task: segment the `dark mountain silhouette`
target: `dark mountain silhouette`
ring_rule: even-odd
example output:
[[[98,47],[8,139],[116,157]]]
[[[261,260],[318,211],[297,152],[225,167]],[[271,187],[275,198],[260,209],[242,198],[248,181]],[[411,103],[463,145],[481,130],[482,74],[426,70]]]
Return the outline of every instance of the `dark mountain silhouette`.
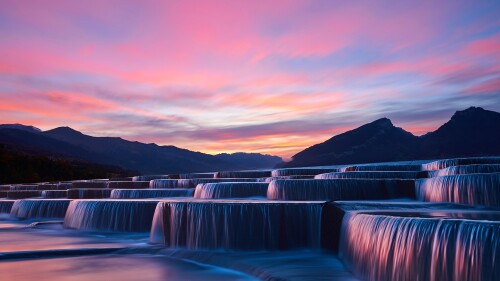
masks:
[[[214,155],[218,158],[224,161],[234,163],[244,163],[247,169],[259,169],[272,168],[283,161],[280,157],[276,156],[268,155],[257,153],[248,153],[239,152],[230,154],[225,153]]]
[[[20,124],[0,124],[0,129],[6,129],[10,128],[11,129],[15,129],[22,130],[34,133],[38,133],[42,131],[40,129],[33,126],[28,126]]]
[[[394,126],[390,120],[386,118],[382,118],[350,131],[337,135],[322,143],[310,147],[294,155],[292,161],[284,164],[284,167],[288,167],[311,166],[347,163],[361,163],[375,161],[374,159],[379,162],[386,161],[394,161],[404,159],[411,159],[416,157],[415,148],[417,145],[418,138],[410,133],[400,128]]]
[[[82,148],[66,142],[54,139],[44,135],[40,132],[31,132],[27,130],[21,130],[8,127],[9,128],[0,128],[0,143],[4,145],[6,149],[19,151],[28,154],[50,156],[54,158],[61,158],[78,159],[88,161],[94,161],[100,157],[94,154],[93,153]]]
[[[500,113],[483,109],[478,107],[472,107],[462,111],[458,111],[452,116],[450,120],[436,130],[421,137],[422,142],[422,146],[421,150],[424,157],[440,158],[451,157],[480,156],[500,155]]]
[[[68,127],[60,127],[45,132],[29,130],[24,130],[27,126],[23,126],[22,129],[7,127],[0,130],[0,143],[5,144],[7,148],[30,154],[43,155],[62,159],[81,160],[93,163],[115,166],[125,169],[138,171],[143,174],[170,173],[193,172],[263,168],[267,167],[268,156],[262,156],[265,166],[255,167],[254,159],[246,160],[242,158],[231,157],[227,158],[191,151],[173,146],[161,146],[130,141],[114,137],[95,137],[89,136]]]
[[[293,167],[361,163],[395,161],[452,157],[500,155],[500,113],[472,107],[462,111],[457,111],[449,121],[435,131],[420,137],[415,136],[393,125],[389,119],[383,118],[355,129],[333,137],[325,142],[312,146],[298,153],[292,157],[292,161],[280,164],[281,167]]]
[[[127,171],[118,167],[109,166],[79,161],[74,161],[67,159],[59,159],[42,155],[35,155],[9,149],[4,145],[0,143],[0,169],[3,173],[0,173],[0,184],[15,183],[29,183],[51,181],[60,181],[99,178],[117,178],[131,176],[137,173],[133,171]]]

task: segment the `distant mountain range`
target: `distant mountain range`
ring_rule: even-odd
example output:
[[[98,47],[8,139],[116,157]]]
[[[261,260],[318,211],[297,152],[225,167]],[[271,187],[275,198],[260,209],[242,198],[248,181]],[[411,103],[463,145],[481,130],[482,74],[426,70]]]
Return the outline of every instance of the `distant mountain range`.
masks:
[[[93,163],[112,167],[117,167],[129,172],[134,171],[144,174],[158,174],[231,170],[262,169],[276,167],[294,167],[362,163],[477,156],[500,155],[500,113],[476,107],[472,107],[465,110],[456,112],[450,120],[436,130],[419,137],[393,125],[390,119],[382,118],[347,132],[337,135],[322,143],[314,145],[294,155],[292,161],[284,163],[280,157],[253,153],[241,153],[212,155],[171,146],[162,146],[130,141],[114,137],[95,137],[84,134],[68,127],[60,127],[45,132],[35,127],[16,124],[8,124],[0,125],[0,143],[5,149],[30,155],[43,156],[59,160],[67,160],[79,163]]]
[[[458,157],[500,155],[500,113],[477,107],[471,107],[465,110],[456,112],[450,120],[436,130],[419,137],[415,136],[401,128],[395,127],[389,119],[383,118],[372,122],[350,131],[337,135],[322,143],[314,145],[298,153],[292,157],[292,161],[280,164],[281,167],[294,167],[379,162]]]
[[[143,174],[158,174],[192,172],[198,172],[271,168],[282,161],[281,157],[252,153],[241,153],[212,155],[183,149],[173,146],[162,146],[130,141],[114,137],[95,137],[84,134],[68,127],[61,127],[46,131],[42,131],[32,126],[26,126],[18,124],[5,124],[0,126],[0,144],[4,144],[5,148],[28,154],[48,156],[53,158],[64,159],[115,166],[128,170],[137,171]]]

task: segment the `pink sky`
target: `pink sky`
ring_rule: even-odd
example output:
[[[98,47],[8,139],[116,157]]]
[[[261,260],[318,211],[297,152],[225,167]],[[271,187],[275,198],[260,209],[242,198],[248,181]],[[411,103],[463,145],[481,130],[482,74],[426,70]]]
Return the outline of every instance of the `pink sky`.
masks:
[[[119,136],[132,140],[177,146],[209,153],[245,151],[266,153],[289,157],[304,148],[381,117],[388,117],[398,126],[418,135],[437,128],[455,112],[473,105],[500,111],[500,5],[499,1],[307,1],[303,0],[255,1],[31,1],[4,0],[0,6],[0,123],[19,123],[33,125],[45,130],[64,125],[95,136]]]

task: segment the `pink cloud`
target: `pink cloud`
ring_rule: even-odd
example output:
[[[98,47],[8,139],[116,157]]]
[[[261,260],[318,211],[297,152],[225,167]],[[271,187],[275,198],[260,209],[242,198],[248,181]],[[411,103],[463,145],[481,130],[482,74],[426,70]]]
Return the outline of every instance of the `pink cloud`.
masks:
[[[356,124],[341,125],[320,121],[322,127],[299,133],[272,124],[293,120],[310,121],[319,115],[349,112],[355,112],[360,117],[355,121],[366,122],[384,108],[384,104],[396,101],[413,101],[416,91],[426,98],[447,97],[451,91],[470,97],[498,91],[499,52],[498,20],[492,20],[488,3],[471,4],[453,1],[376,1],[308,1],[302,0],[256,1],[37,1],[32,3],[5,0],[0,9],[2,43],[0,47],[0,89],[3,93],[0,105],[2,120],[23,120],[34,125],[73,125],[100,134],[126,135],[146,141],[167,142],[205,151],[231,150],[266,151],[286,155],[326,137],[338,128],[347,129]],[[256,129],[246,134],[224,129],[267,124],[269,129],[262,131]],[[416,122],[409,129],[422,133],[427,127]],[[171,132],[199,132],[193,135],[171,136]],[[214,136],[203,141],[199,138],[210,134]],[[490,35],[479,39],[480,34]]]

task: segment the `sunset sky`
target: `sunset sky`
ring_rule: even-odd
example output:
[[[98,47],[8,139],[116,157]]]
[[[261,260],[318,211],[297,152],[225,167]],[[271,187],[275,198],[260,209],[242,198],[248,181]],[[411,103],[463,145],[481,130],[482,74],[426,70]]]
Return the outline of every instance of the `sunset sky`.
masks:
[[[41,1],[0,0],[0,123],[19,123],[33,125],[45,130],[65,125],[94,136],[119,136],[129,140],[167,144],[209,153],[245,151],[267,153],[288,157],[308,146],[325,140],[334,135],[382,117],[389,117],[395,125],[419,135],[436,128],[451,117],[454,111],[476,106],[500,112],[500,1],[436,1],[314,1],[310,0],[258,1],[123,1]]]

